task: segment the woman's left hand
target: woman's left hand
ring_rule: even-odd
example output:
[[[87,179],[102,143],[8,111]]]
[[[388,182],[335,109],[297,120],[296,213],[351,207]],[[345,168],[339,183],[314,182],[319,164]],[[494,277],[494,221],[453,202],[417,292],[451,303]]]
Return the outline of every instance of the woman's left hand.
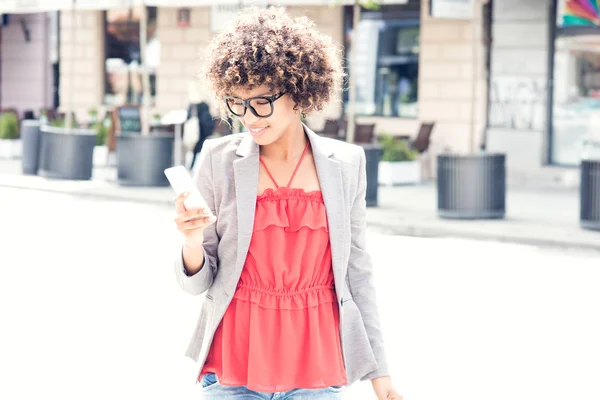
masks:
[[[398,393],[397,393],[393,386],[391,378],[386,376],[387,377],[376,378],[372,380],[372,384],[373,388],[378,400],[388,400],[392,399],[397,400],[401,400],[404,398]]]

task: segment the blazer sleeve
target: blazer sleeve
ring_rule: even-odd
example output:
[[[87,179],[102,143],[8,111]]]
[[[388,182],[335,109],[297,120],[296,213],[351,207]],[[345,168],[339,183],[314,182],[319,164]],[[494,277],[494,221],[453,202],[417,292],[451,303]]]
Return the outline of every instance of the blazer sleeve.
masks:
[[[384,349],[383,337],[380,325],[380,321],[373,276],[372,260],[366,249],[366,159],[364,149],[359,147],[359,175],[356,195],[351,210],[351,246],[347,276],[352,297],[360,312],[365,325],[366,331],[378,365],[378,369],[361,378],[361,380],[370,380],[380,377],[389,376],[388,366]]]
[[[210,288],[217,270],[218,261],[217,252],[219,241],[216,229],[216,222],[205,228],[204,235],[204,241],[202,250],[204,253],[204,263],[200,271],[193,275],[188,275],[184,267],[182,251],[183,251],[183,246],[180,250],[175,261],[175,273],[177,282],[183,290],[193,295],[201,294]],[[205,200],[214,215],[216,215],[211,156],[210,139],[204,143],[200,153],[194,179],[200,193]]]

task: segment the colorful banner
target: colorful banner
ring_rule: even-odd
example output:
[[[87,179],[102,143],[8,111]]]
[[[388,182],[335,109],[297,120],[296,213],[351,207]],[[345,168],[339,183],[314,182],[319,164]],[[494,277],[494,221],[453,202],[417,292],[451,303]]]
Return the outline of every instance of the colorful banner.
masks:
[[[600,26],[600,0],[559,0],[557,3],[557,23],[558,27],[571,27]]]

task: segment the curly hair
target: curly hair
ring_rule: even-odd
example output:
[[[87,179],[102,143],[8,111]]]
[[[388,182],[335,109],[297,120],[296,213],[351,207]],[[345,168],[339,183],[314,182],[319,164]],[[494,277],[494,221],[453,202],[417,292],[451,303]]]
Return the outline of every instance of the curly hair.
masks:
[[[272,91],[284,92],[290,96],[295,103],[294,109],[307,115],[314,111],[322,111],[329,103],[345,76],[341,63],[340,51],[332,42],[331,37],[318,32],[314,23],[306,17],[291,18],[282,7],[270,7],[266,10],[254,8],[247,9],[239,13],[233,25],[227,30],[216,36],[208,46],[203,71],[208,85],[217,99],[221,99],[226,95],[231,95],[233,90],[241,88],[249,90],[266,84]],[[224,102],[218,101],[222,114],[228,115]]]

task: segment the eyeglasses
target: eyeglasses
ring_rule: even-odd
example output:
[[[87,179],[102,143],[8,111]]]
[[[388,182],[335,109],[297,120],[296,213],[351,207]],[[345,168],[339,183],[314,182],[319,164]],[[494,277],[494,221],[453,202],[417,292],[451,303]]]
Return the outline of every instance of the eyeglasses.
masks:
[[[273,103],[284,95],[286,93],[282,93],[272,96],[266,96],[250,98],[246,100],[228,96],[223,97],[230,112],[236,116],[241,117],[245,115],[247,109],[248,107],[256,117],[263,118],[270,117],[274,111]]]

